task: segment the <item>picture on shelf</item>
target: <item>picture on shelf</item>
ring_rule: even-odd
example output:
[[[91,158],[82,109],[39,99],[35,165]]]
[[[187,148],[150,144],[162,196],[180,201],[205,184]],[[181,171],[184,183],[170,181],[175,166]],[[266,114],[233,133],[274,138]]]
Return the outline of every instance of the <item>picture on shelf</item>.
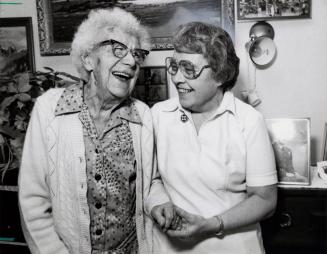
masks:
[[[286,119],[267,119],[266,121],[269,134],[272,144],[274,150],[279,182],[281,184],[291,184],[308,185],[310,182],[310,120],[305,118],[301,119]]]
[[[324,128],[323,142],[322,155],[322,161],[327,161],[327,123],[325,123]]]
[[[142,67],[132,95],[136,98],[139,99],[147,104],[151,107],[157,102],[162,101],[168,99],[168,92],[167,75],[165,67],[161,67],[155,66],[157,67]]]
[[[31,17],[22,17],[18,18],[0,18],[0,77],[11,75],[22,72],[35,70],[34,55],[32,24]]]
[[[296,0],[298,1],[290,0],[237,0],[237,17],[239,21],[252,20],[265,20],[288,19],[296,19],[311,18],[311,0]]]
[[[234,28],[235,24],[234,9],[234,0],[150,0],[140,0],[128,1],[120,0],[116,1],[96,0],[85,1],[83,0],[66,1],[56,0],[36,0],[38,20],[39,34],[41,55],[60,55],[69,54],[70,45],[76,28],[92,9],[103,8],[119,7],[135,14],[148,29],[151,37],[153,50],[171,49],[173,48],[170,40],[175,29],[181,24],[191,21],[201,21],[208,22],[223,27],[234,39]]]

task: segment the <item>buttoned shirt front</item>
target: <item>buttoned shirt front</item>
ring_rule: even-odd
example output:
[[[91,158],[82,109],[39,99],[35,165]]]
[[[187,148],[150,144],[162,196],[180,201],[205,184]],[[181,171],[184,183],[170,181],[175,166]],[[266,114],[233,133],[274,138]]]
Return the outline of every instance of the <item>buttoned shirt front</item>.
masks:
[[[91,219],[90,232],[93,252],[94,254],[101,253],[137,253],[137,246],[135,220],[135,200],[136,196],[135,189],[136,172],[135,167],[135,156],[133,146],[132,136],[128,122],[131,121],[135,123],[141,124],[140,118],[135,107],[128,99],[114,109],[102,133],[98,133],[88,109],[87,105],[82,101],[82,90],[71,88],[65,90],[62,97],[57,106],[58,110],[58,114],[79,112],[79,118],[83,125],[84,140],[86,152],[86,165],[88,181],[88,201]]]
[[[263,117],[253,108],[235,98],[231,92],[226,92],[220,105],[211,117],[203,123],[197,134],[193,121],[191,113],[183,109],[176,98],[156,104],[152,109],[157,148],[158,168],[165,187],[173,203],[191,213],[200,215],[207,218],[221,213],[236,205],[246,198],[246,186],[262,186],[275,184],[277,180],[273,151]],[[186,246],[175,244],[164,237],[159,246],[158,253],[216,253],[217,249],[221,253],[262,253],[263,249],[261,239],[258,235],[256,224],[250,230],[227,236],[223,239],[209,238],[194,246]],[[242,238],[247,239],[249,246],[236,243]]]

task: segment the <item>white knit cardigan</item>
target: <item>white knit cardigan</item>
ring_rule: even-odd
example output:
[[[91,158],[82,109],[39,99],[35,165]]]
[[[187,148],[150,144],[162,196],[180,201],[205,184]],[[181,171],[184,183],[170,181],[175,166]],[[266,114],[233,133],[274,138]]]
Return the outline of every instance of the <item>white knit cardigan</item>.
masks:
[[[57,116],[54,113],[57,103],[64,89],[51,89],[37,99],[32,114],[26,136],[25,141],[19,177],[19,199],[23,231],[30,250],[34,254],[91,254],[91,249],[89,228],[90,220],[86,191],[87,193],[85,150],[83,139],[83,127],[76,113]],[[144,200],[148,195],[155,164],[153,129],[150,110],[145,104],[137,100],[133,100],[141,117],[142,124],[130,123],[137,165],[136,194],[136,212],[137,234],[139,245],[139,253],[143,254],[152,253],[152,221],[144,212]]]

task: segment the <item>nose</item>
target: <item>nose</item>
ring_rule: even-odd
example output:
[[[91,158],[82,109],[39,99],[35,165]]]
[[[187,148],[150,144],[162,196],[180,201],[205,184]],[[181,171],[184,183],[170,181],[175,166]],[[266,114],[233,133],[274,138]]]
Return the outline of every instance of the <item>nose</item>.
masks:
[[[183,83],[185,82],[185,78],[181,71],[180,72],[180,68],[178,68],[178,70],[176,74],[175,75],[171,75],[171,78],[174,84]]]
[[[122,58],[122,62],[127,65],[134,66],[136,66],[136,62],[133,56],[131,51],[129,50],[125,57]]]

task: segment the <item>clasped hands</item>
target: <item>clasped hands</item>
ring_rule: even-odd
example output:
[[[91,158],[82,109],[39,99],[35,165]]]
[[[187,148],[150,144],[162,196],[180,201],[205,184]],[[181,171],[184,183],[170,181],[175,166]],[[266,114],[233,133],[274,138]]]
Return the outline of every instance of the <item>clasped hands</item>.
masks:
[[[174,238],[179,238],[184,240],[188,240],[193,238],[206,237],[212,236],[217,231],[219,226],[217,220],[213,217],[207,219],[201,216],[190,213],[179,207],[169,202],[163,204],[155,206],[151,211],[151,215],[154,220],[167,235]]]

